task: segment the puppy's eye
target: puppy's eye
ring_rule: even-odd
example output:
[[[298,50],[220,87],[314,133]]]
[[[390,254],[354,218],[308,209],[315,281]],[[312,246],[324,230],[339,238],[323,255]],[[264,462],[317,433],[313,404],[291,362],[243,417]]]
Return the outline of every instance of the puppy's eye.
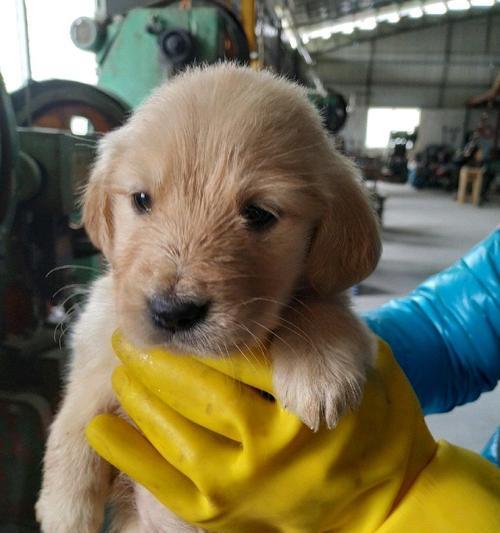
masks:
[[[149,194],[145,192],[137,192],[132,195],[132,201],[133,205],[137,212],[141,214],[150,212],[152,207],[152,200]]]
[[[257,231],[266,229],[272,225],[277,222],[277,217],[272,213],[264,209],[253,204],[247,204],[243,209],[241,214],[246,221],[249,228]]]

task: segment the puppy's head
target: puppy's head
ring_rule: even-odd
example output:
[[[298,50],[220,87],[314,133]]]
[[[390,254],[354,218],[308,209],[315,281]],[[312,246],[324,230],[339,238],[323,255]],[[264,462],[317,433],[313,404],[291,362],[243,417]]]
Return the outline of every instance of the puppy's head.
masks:
[[[201,353],[224,353],[262,341],[278,325],[281,314],[298,290],[310,290],[322,297],[343,290],[367,276],[377,264],[380,246],[376,221],[351,164],[333,150],[318,114],[301,87],[267,73],[226,65],[188,71],[157,90],[121,129],[107,135],[100,144],[99,156],[85,193],[83,219],[90,238],[109,260],[114,281],[115,303],[120,325],[130,339],[143,344],[161,343],[178,350]]]

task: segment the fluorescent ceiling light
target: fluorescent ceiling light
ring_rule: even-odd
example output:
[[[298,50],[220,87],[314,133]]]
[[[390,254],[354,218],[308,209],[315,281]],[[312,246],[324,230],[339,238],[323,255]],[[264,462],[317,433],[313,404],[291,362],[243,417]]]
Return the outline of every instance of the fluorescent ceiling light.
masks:
[[[361,30],[365,31],[369,31],[375,29],[377,26],[377,21],[375,16],[372,16],[356,21],[355,25]]]
[[[343,23],[337,24],[331,27],[332,34],[333,33],[352,34],[355,28],[355,24],[352,22],[345,22]]]
[[[293,49],[297,49],[297,39],[294,34],[290,29],[286,29],[283,31],[283,35]]]
[[[340,25],[342,26],[341,32],[346,35],[354,33],[353,32],[355,27],[354,23],[350,22]]]
[[[303,37],[307,37],[309,39],[316,39],[322,37],[323,33],[324,33],[324,29],[322,28],[323,29],[316,30],[306,33],[303,34]]]
[[[470,8],[470,4],[468,0],[450,0],[447,2],[447,6],[449,10],[454,11],[467,10]]]
[[[397,23],[400,21],[400,17],[398,12],[396,11],[392,11],[394,12],[382,13],[378,14],[376,18],[378,22],[384,22],[393,23],[391,24]]]
[[[426,4],[425,4],[423,8],[425,13],[428,15],[442,15],[446,13],[447,12],[447,8],[444,2],[434,2]]]
[[[490,7],[494,5],[495,1],[496,0],[471,0],[471,5],[474,7]]]
[[[416,19],[417,18],[421,18],[423,15],[423,11],[421,7],[414,7],[412,8],[402,9],[400,13],[405,16]]]

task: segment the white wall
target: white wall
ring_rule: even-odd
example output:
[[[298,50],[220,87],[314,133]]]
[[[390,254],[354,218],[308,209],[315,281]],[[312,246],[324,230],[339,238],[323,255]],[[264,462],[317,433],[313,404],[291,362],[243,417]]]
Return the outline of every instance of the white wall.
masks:
[[[414,150],[419,151],[423,149],[429,144],[447,144],[457,148],[462,146],[464,135],[465,109],[461,108],[457,109],[422,109],[419,131],[419,136]]]
[[[367,123],[367,108],[363,106],[354,106],[349,114],[347,122],[345,126],[341,131],[340,134],[345,140],[347,151],[351,153],[365,152],[365,142]]]
[[[466,113],[464,108],[430,109],[421,109],[421,120],[419,130],[419,135],[416,145],[415,150],[420,151],[430,144],[448,144],[456,148],[460,148],[463,142]],[[366,150],[365,145],[367,122],[367,114],[368,108],[364,106],[354,106],[350,114],[345,127],[340,133],[345,139],[347,150],[350,152],[380,153],[384,150]]]

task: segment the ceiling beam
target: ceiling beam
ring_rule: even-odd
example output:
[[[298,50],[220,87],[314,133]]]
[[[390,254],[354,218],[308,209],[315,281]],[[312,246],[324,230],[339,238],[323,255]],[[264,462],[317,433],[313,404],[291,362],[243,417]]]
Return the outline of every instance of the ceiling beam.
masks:
[[[334,34],[329,40],[317,39],[311,40],[307,46],[310,53],[315,57],[326,55],[357,43],[369,42],[373,40],[436,26],[445,25],[450,21],[475,19],[484,17],[493,16],[500,13],[500,4],[488,8],[488,11],[464,12],[453,12],[448,11],[446,15],[438,16],[433,16],[425,15],[419,19],[404,18],[398,23],[393,25],[389,24],[378,24],[377,28],[370,32],[356,30],[352,35]]]

